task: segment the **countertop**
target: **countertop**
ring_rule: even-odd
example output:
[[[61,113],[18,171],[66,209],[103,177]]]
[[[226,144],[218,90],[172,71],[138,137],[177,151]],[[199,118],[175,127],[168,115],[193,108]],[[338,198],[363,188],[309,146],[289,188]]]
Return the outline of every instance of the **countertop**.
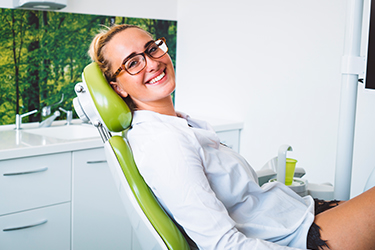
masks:
[[[87,124],[83,124],[79,119],[75,119],[70,126],[65,125],[66,121],[55,121],[50,128],[38,128],[38,123],[26,123],[22,125],[20,130],[15,130],[15,124],[0,126],[0,160],[2,160],[46,154],[50,154],[64,152],[80,150],[93,148],[102,147],[103,143],[98,131],[93,125]],[[243,123],[223,119],[205,118],[205,120],[209,122],[217,132],[232,130],[239,130],[243,128]]]
[[[83,126],[87,133],[84,138],[75,139],[71,137],[63,138],[64,134],[52,136],[37,134],[41,129],[37,128],[37,123],[22,124],[21,130],[15,130],[15,125],[8,125],[0,126],[0,160],[24,157],[38,155],[57,153],[92,148],[102,147],[103,143],[97,130],[94,126],[87,124],[82,124],[79,120],[75,120],[71,126]],[[64,126],[65,121],[58,121],[53,123],[52,128],[56,126],[60,127]]]

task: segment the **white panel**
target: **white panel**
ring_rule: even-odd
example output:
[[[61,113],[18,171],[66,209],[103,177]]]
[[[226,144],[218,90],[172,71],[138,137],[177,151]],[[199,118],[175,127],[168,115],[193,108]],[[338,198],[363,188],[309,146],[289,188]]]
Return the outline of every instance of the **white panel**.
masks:
[[[71,183],[71,152],[67,153],[55,154],[41,156],[21,158],[17,159],[0,161],[0,215],[20,211],[39,207],[63,202],[70,201]]]
[[[280,145],[289,144],[295,149],[290,156],[298,159],[298,164],[306,170],[308,180],[312,182],[333,182],[334,178],[339,99],[345,18],[345,5],[341,0],[325,1],[270,0],[258,1],[214,1],[180,0],[178,4],[177,73],[176,108],[184,112],[244,121],[244,127],[241,132],[240,151],[256,170],[260,169],[268,160],[275,156]]]

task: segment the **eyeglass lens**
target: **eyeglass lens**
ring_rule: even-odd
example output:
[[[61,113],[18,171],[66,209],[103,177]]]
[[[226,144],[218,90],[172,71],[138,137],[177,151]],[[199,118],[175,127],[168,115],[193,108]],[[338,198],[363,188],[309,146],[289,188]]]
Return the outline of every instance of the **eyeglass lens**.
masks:
[[[125,63],[125,69],[131,74],[136,74],[140,72],[146,65],[146,60],[143,54],[138,54],[133,57],[128,59]],[[161,57],[165,54],[167,53],[168,49],[165,42],[163,40],[159,39],[150,45],[145,52],[145,54],[146,54],[152,58],[156,59]]]

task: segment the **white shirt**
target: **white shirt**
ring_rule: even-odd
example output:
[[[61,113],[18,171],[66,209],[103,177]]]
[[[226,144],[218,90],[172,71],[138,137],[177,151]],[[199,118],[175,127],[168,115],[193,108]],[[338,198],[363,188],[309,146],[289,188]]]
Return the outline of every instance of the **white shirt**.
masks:
[[[171,116],[163,115],[150,111],[136,111],[133,116],[132,127],[127,136],[134,155],[135,162],[141,174],[165,210],[178,224],[182,226],[189,237],[202,249],[293,249],[286,246],[302,249],[306,248],[307,233],[314,219],[314,200],[309,196],[302,198],[295,193],[291,189],[280,183],[274,182],[259,187],[256,174],[246,161],[238,154],[232,150],[220,144],[219,138],[211,127],[205,122],[194,120],[186,116],[182,118]]]

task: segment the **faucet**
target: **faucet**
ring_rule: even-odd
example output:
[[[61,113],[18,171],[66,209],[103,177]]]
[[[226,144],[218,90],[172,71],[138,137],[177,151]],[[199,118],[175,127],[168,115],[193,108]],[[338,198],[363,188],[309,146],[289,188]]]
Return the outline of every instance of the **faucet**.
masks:
[[[20,114],[16,114],[16,123],[15,121],[16,128],[14,129],[18,130],[21,129],[22,119],[24,117],[28,116],[37,112],[38,110],[36,109],[34,110],[21,115]]]
[[[285,145],[287,144],[280,146],[278,151],[277,170],[277,181],[285,184],[285,180],[286,164],[286,157],[287,151],[293,151],[292,147],[289,145]]]
[[[59,106],[59,110],[66,113],[67,117],[67,119],[66,117],[67,121],[66,125],[70,125],[72,121],[73,113],[72,111],[68,111],[60,107]]]
[[[48,118],[39,124],[39,127],[50,127],[52,123],[56,118],[60,116],[60,112],[59,111],[55,111],[53,115],[52,115]]]
[[[50,127],[52,123],[56,118],[60,116],[60,112],[59,111],[55,111],[50,117],[43,121],[39,123],[39,127]],[[60,101],[51,105],[46,105],[48,106],[43,107],[41,113],[43,117],[49,116],[51,113],[51,109],[52,107],[57,105],[63,102],[64,98],[64,94],[62,94]]]

